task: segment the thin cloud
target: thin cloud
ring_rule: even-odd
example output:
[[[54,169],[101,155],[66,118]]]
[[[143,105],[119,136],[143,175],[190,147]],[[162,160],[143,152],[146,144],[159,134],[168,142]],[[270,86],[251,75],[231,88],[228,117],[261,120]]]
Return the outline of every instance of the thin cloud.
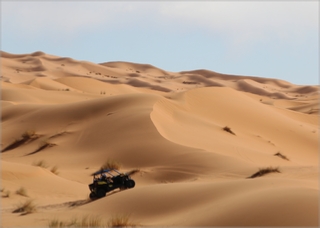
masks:
[[[145,8],[142,4],[121,2],[84,2],[80,1],[70,2],[59,1],[55,2],[41,2],[4,2],[2,5],[2,23],[23,31],[25,35],[33,37],[41,35],[46,32],[57,34],[64,34],[64,35],[80,33],[89,30],[114,28],[118,26],[127,26],[128,24],[132,25],[132,23],[145,14],[142,10]],[[146,4],[151,6],[153,4]]]
[[[290,1],[263,1],[259,2],[247,1],[231,1],[221,2],[211,1],[205,2],[176,2],[169,5],[162,5],[161,12],[164,18],[168,21],[174,21],[170,24],[179,23],[179,30],[186,29],[197,28],[205,31],[208,36],[212,37],[212,41],[219,39],[224,41],[226,48],[223,56],[224,58],[233,60],[246,57],[251,52],[255,52],[259,47],[268,46],[275,49],[280,48],[295,50],[299,45],[299,49],[304,46],[316,46],[318,38],[318,2]]]
[[[318,13],[318,2],[305,2],[301,1],[295,2],[270,2],[266,1],[262,2],[237,2],[233,1],[220,2],[216,1],[184,2],[116,2],[112,1],[84,2],[80,1],[70,2],[59,1],[55,2],[2,2],[2,16],[3,24],[11,24],[15,27],[32,36],[42,35],[41,33],[45,32],[71,34],[77,34],[88,30],[92,31],[100,29],[107,29],[120,27],[133,26],[137,27],[150,26],[158,27],[163,30],[177,31],[199,29],[205,30],[210,34],[219,35],[225,38],[231,37],[236,42],[264,39],[271,35],[286,39],[290,36],[302,36],[307,31],[317,29]]]
[[[305,2],[301,1],[293,2],[269,1],[256,2],[250,1],[240,2],[220,2],[207,2],[179,2],[166,5],[163,3],[161,12],[168,21],[172,20],[178,22],[183,26],[188,27],[189,25],[201,27],[209,32],[218,33],[223,35],[241,39],[242,34],[246,39],[256,33],[256,38],[260,38],[271,36],[285,37],[284,32],[294,35],[303,36],[305,32],[314,31],[318,29],[318,2]]]
[[[50,30],[54,30],[54,32],[67,32],[71,30],[75,31],[79,30],[83,26],[93,25],[99,23],[99,19],[92,11],[88,10],[85,12],[83,7],[80,8],[67,2],[68,3],[56,2],[57,3],[51,2],[23,2],[16,2],[8,3],[10,2],[5,2],[2,7],[3,15],[4,20],[8,23],[12,24],[24,32],[28,35],[38,36],[42,33]]]

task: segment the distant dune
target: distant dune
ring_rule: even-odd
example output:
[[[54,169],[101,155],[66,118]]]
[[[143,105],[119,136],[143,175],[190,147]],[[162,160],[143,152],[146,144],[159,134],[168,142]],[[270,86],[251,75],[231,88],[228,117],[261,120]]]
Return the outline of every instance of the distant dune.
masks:
[[[203,69],[179,72],[170,72],[151,65],[125,62],[110,62],[98,64],[50,55],[42,52],[16,55],[1,51],[1,227],[48,227],[50,222],[56,220],[68,222],[75,218],[83,219],[87,216],[98,216],[105,225],[115,216],[128,216],[130,223],[143,226],[312,226],[319,227],[319,85],[300,86],[278,79],[223,74]],[[122,191],[117,190],[100,199],[92,201],[88,200],[89,190],[88,185],[92,180],[90,174],[99,169],[108,159],[120,163],[122,173],[136,168],[141,170],[132,177],[136,182],[135,188]],[[23,212],[13,213],[17,206],[29,199],[33,200],[35,210],[22,217]],[[16,190],[23,188],[25,196]]]

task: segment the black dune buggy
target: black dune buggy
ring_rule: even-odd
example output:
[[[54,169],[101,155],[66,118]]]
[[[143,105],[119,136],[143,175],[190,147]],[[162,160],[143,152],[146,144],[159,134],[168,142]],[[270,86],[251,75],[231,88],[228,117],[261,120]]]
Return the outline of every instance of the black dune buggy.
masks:
[[[104,170],[100,170],[92,174],[93,178],[93,183],[89,184],[89,188],[91,192],[89,196],[91,198],[89,199],[94,199],[103,197],[109,192],[118,188],[122,190],[123,189],[133,188],[135,185],[135,180],[131,179],[129,174],[121,173],[118,170],[114,169],[106,169]]]

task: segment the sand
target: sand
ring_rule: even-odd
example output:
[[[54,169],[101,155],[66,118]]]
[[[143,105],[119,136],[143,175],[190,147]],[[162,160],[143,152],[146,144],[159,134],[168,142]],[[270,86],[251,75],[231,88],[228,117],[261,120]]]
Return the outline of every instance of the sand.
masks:
[[[98,64],[55,56],[41,52],[19,55],[1,52],[1,227],[47,227],[54,220],[69,222],[74,218],[81,219],[92,215],[106,225],[115,217],[128,217],[130,224],[146,226],[319,226],[319,85],[297,85],[277,79],[222,74],[206,70],[171,72],[150,65],[125,62],[111,62]],[[89,190],[88,185],[92,180],[91,173],[99,169],[108,159],[122,164],[119,171],[126,172],[136,168],[141,171],[132,176],[136,183],[135,188],[121,191],[117,190],[100,199],[92,201],[88,200]],[[27,214],[13,212],[19,205],[32,199],[36,210]],[[259,170],[270,168],[280,171],[253,178],[248,178]],[[22,139],[25,134],[31,137],[19,144],[13,144]],[[21,188],[26,192],[25,196],[15,193]]]

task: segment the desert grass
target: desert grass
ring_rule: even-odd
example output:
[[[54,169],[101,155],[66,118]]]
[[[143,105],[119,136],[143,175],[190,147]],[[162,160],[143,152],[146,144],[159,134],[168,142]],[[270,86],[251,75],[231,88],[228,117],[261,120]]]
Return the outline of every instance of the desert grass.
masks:
[[[2,197],[5,198],[9,198],[11,194],[11,191],[7,190],[6,190],[3,195]]]
[[[130,220],[129,216],[127,215],[115,215],[111,217],[107,225],[110,227],[134,227],[138,225],[133,223]]]
[[[16,139],[11,143],[4,148],[1,152],[6,152],[6,151],[14,149],[30,141],[32,141],[38,138],[40,136],[36,134],[35,131],[29,130],[22,133],[22,135],[18,138]]]
[[[50,221],[48,225],[49,227],[50,228],[55,228],[74,227],[98,227],[107,227],[103,222],[101,218],[97,216],[90,216],[86,215],[79,219],[78,218],[74,218],[69,221],[62,221],[58,219],[54,219]]]
[[[57,219],[54,219],[50,221],[49,222],[48,224],[49,228],[57,228],[64,227],[68,227],[66,223]]]
[[[121,164],[118,162],[114,160],[110,159],[108,159],[101,167],[101,169],[115,169],[119,170],[121,168]]]
[[[2,196],[2,198],[9,198],[11,194],[11,191],[7,190],[4,189],[6,188],[2,188],[1,190]]]
[[[49,167],[46,161],[44,160],[38,160],[40,161],[36,161],[31,164],[34,166],[38,166],[44,168],[48,168]]]
[[[16,208],[11,212],[16,213],[23,213],[23,215],[24,215],[36,212],[36,205],[35,205],[33,200],[31,199],[29,199],[24,202],[17,205]]]
[[[17,189],[15,193],[18,195],[25,196],[23,197],[28,197],[27,191],[24,187],[20,187],[18,190]]]
[[[51,172],[57,175],[59,174],[58,169],[58,167],[57,166],[53,166],[50,170]]]
[[[116,215],[111,217],[107,223],[104,222],[101,218],[102,217],[94,216],[90,216],[86,215],[81,218],[74,218],[69,221],[62,221],[58,219],[54,219],[50,221],[49,222],[48,224],[49,228],[62,228],[73,227],[77,228],[84,227],[93,227],[97,228],[108,227],[135,227],[138,225],[133,223],[132,223],[127,215]]]
[[[284,155],[279,152],[278,151],[275,155],[274,153],[274,156],[277,156],[285,160],[289,161],[289,159]]]
[[[38,160],[40,161],[35,161],[31,164],[34,166],[36,166],[47,169],[48,167],[49,169],[49,166],[45,160]],[[54,166],[49,170],[53,173],[57,175],[59,174],[58,167],[59,166],[54,165],[56,166]]]
[[[230,127],[226,126],[222,129],[225,131],[231,134],[235,135],[235,134],[231,129]]]
[[[274,168],[272,167],[269,167],[265,168],[260,168],[258,172],[255,173],[248,177],[246,178],[254,178],[263,176],[270,173],[280,173],[280,171],[278,167]]]
[[[80,223],[80,227],[102,227],[103,225],[102,219],[100,217],[94,216],[85,216],[81,218]]]
[[[70,89],[68,88],[61,88],[63,89],[59,89],[59,91],[70,91]]]

